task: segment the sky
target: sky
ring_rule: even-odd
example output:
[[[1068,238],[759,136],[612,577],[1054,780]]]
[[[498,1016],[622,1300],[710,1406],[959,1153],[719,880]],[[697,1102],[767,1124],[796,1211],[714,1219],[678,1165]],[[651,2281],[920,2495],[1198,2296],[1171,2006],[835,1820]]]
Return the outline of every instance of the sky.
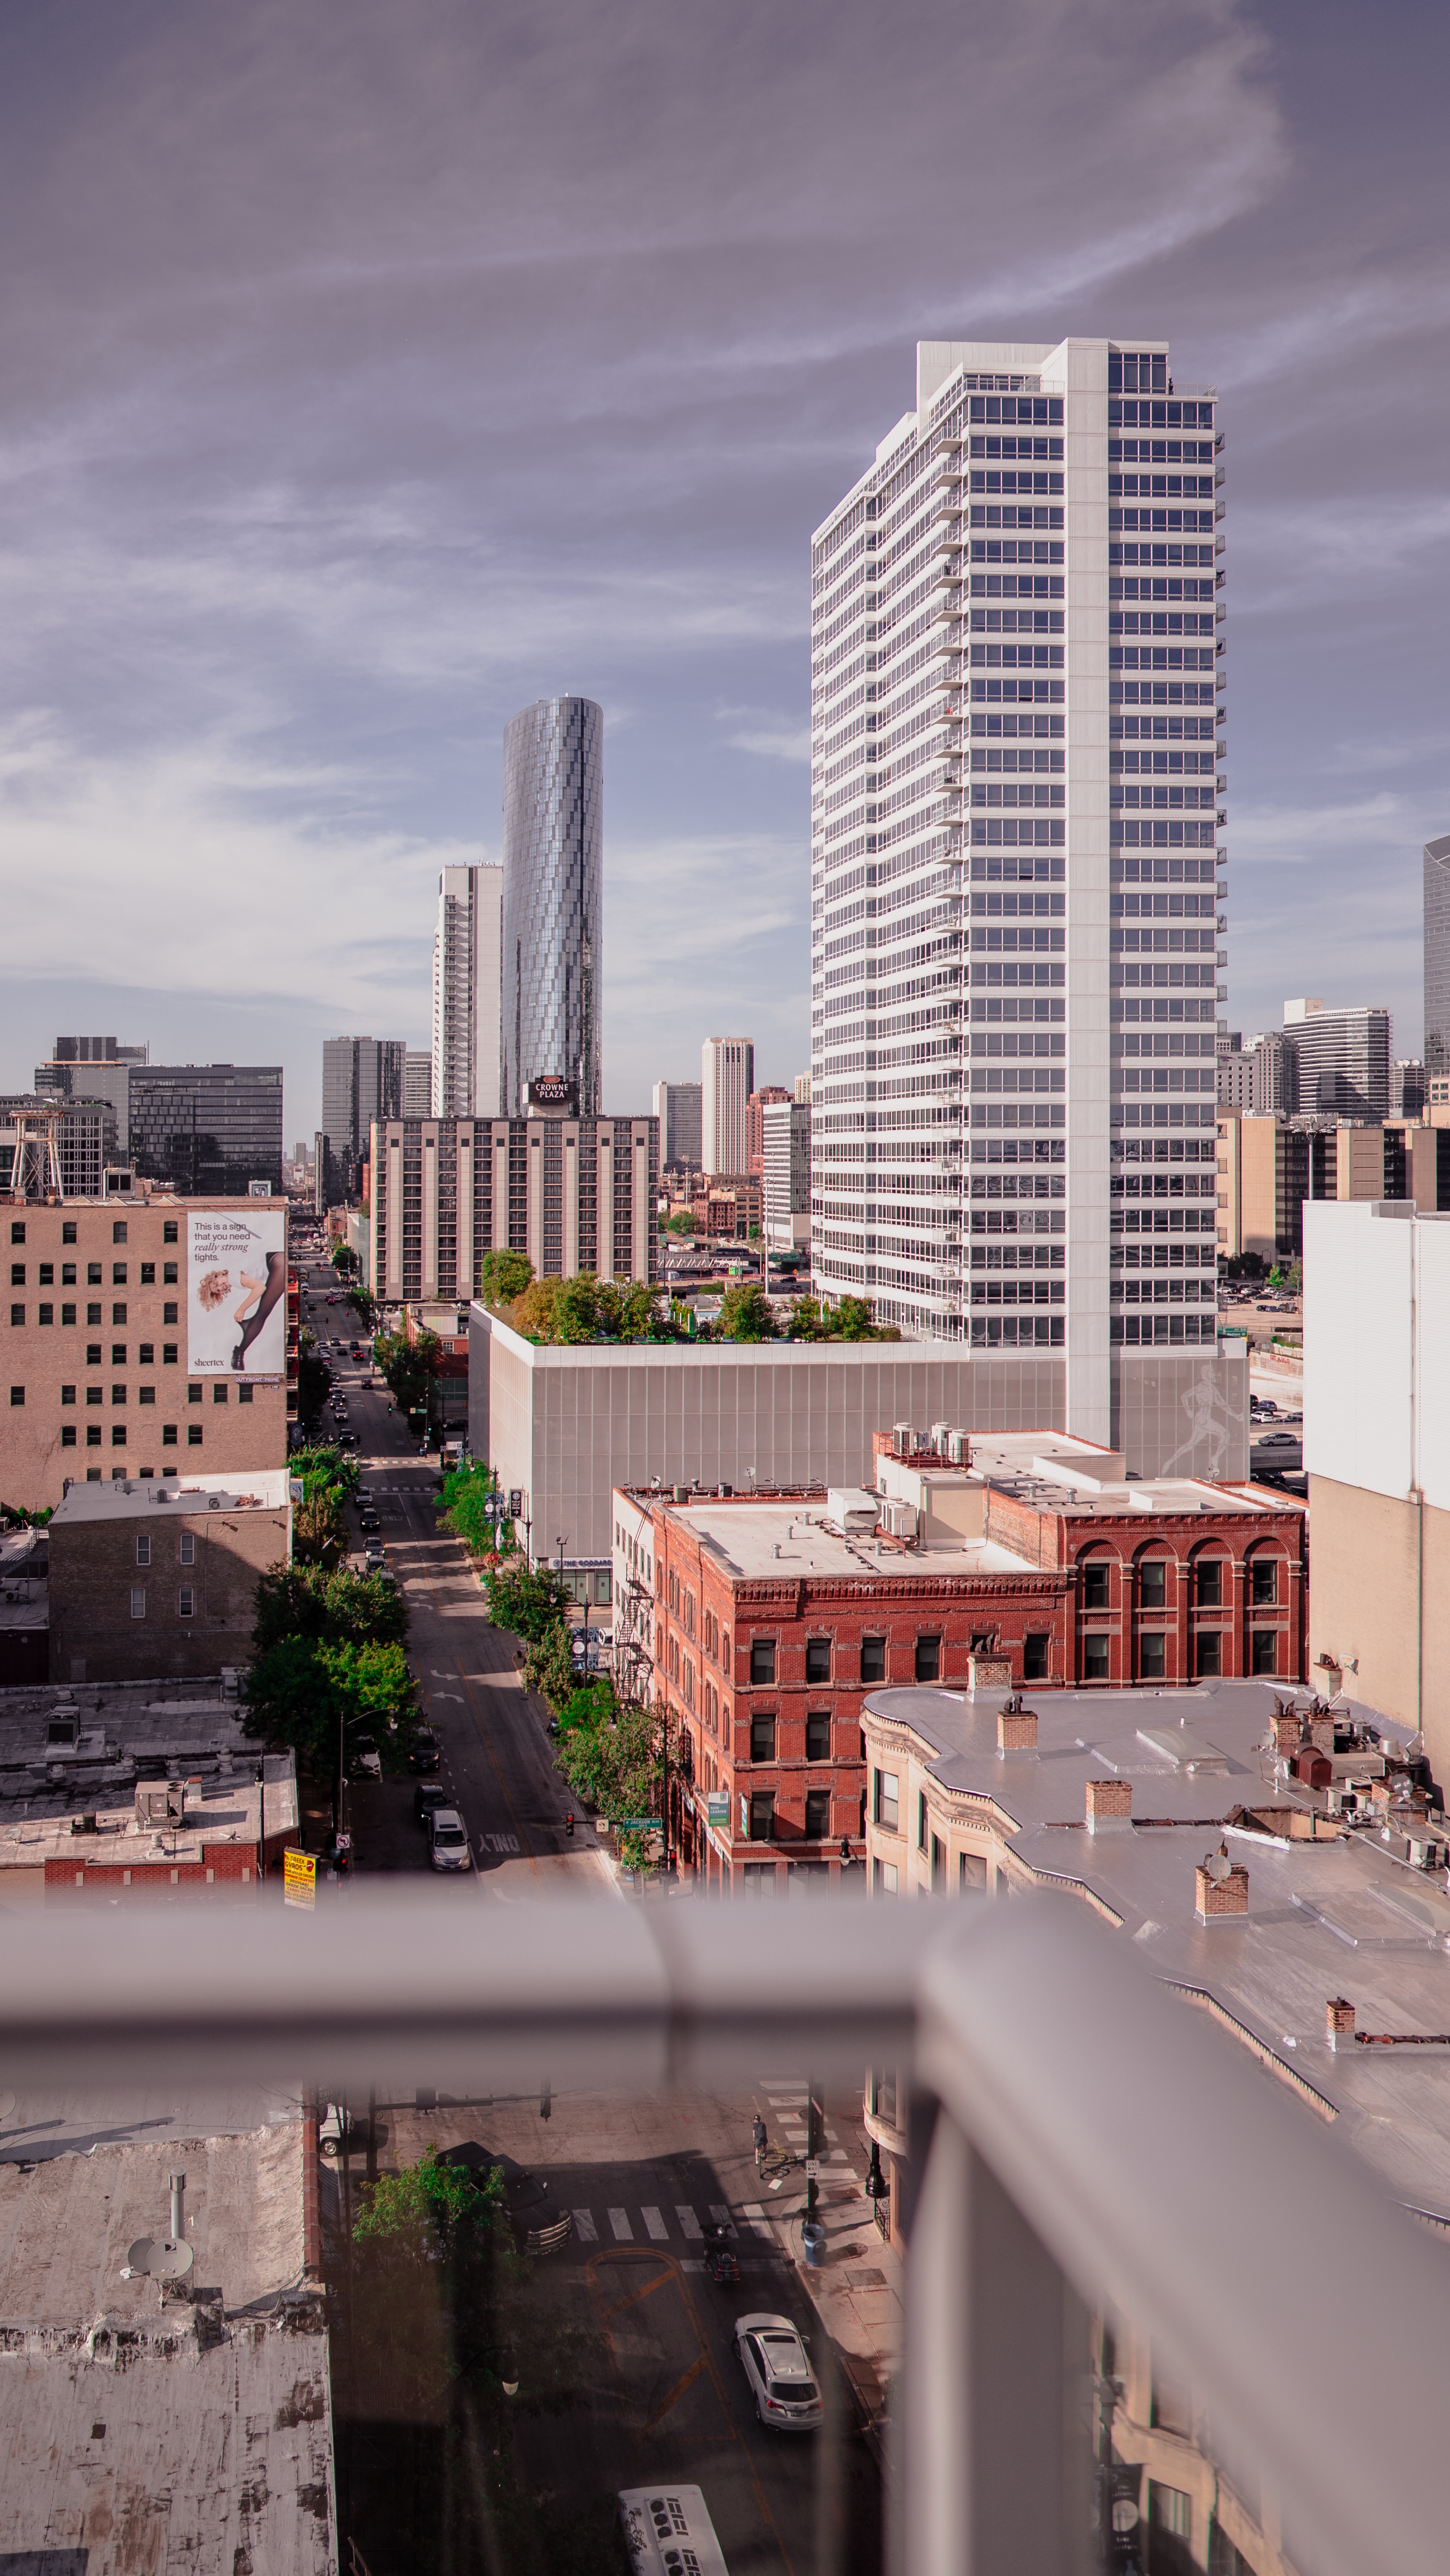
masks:
[[[7,0],[0,39],[0,1089],[24,1086],[60,1031],[110,1032],[167,1060],[283,1061],[288,1144],[318,1123],[322,1038],[348,1029],[424,1043],[438,867],[500,855],[502,726],[534,697],[574,690],[605,707],[605,1107],[640,1109],[655,1078],[696,1079],[703,1036],[752,1034],[759,1080],[788,1081],[809,1062],[809,535],[913,399],[916,338],[1167,337],[1177,380],[1218,386],[1228,465],[1230,1025],[1256,1031],[1294,994],[1391,1005],[1399,1054],[1420,1045],[1420,844],[1450,827],[1443,123],[1450,13],[1397,0],[1237,8],[1224,0],[967,0],[722,0],[553,0],[229,0],[226,9],[139,0]]]

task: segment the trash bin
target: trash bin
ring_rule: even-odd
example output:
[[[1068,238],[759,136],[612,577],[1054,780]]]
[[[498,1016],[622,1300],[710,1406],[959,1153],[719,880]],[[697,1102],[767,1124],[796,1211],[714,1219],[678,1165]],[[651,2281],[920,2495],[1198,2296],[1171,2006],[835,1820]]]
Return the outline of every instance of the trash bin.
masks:
[[[802,2248],[807,2266],[817,2267],[822,2263],[825,2241],[825,2230],[819,2219],[809,2218],[802,2224]]]

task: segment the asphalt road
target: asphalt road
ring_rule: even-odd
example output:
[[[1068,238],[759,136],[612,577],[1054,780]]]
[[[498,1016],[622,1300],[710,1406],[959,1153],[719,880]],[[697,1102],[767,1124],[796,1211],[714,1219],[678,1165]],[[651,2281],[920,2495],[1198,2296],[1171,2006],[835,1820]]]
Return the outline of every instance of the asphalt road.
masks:
[[[550,1759],[543,1706],[519,1683],[516,1641],[491,1626],[477,1575],[463,1548],[440,1525],[435,1508],[437,1457],[421,1458],[381,1379],[346,1356],[356,1319],[346,1305],[326,1306],[323,1273],[304,1273],[304,1319],[315,1329],[346,1411],[346,1427],[357,1433],[362,1484],[375,1500],[388,1565],[410,1609],[409,1656],[423,1713],[441,1740],[443,1778],[470,1833],[473,1894],[507,1901],[564,1879],[594,1892],[612,1883],[612,1866],[578,1811],[572,1841],[564,1827],[573,1804]],[[359,1874],[428,1869],[428,1837],[413,1817],[413,1781],[350,1782],[348,1819]]]

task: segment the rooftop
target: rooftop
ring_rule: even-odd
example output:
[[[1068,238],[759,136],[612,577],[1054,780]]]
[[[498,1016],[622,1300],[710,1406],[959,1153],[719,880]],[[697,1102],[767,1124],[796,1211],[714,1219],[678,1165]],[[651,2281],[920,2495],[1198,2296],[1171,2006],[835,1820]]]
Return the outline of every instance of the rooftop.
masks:
[[[865,1700],[865,1718],[910,1733],[930,1778],[993,1813],[1009,1839],[1013,1862],[1046,1885],[1073,1890],[1123,1929],[1158,1976],[1215,2005],[1272,2068],[1308,2095],[1405,2201],[1450,2223],[1450,1895],[1445,1867],[1410,1866],[1401,1818],[1343,1829],[1326,1815],[1326,1800],[1283,1776],[1270,1737],[1276,1698],[1306,1711],[1310,1695],[1263,1682],[1222,1682],[1158,1691],[1050,1691],[1037,1704],[1037,1753],[1001,1755],[997,1751],[998,1700],[929,1689],[873,1690]],[[1249,1876],[1247,1917],[1202,1924],[1195,1917],[1195,1867],[1222,1842]],[[1369,1777],[1412,1748],[1369,1709],[1338,1699],[1334,1720],[1361,1733],[1359,1750],[1333,1756],[1337,1777]],[[1334,2053],[1326,2040],[1326,2002],[1341,1994],[1354,2003],[1361,2032],[1435,2035],[1441,2045],[1401,2049],[1355,2045]],[[1086,1783],[1106,1778],[1131,1783],[1133,1822],[1088,1832]]]
[[[130,1762],[80,1769],[70,1778],[60,1764],[48,1764],[46,1773],[0,1771],[0,1870],[40,1869],[49,1858],[138,1869],[201,1862],[205,1846],[238,1842],[254,1852],[259,1836],[259,1793],[255,1772],[262,1767],[266,1833],[269,1840],[297,1828],[298,1806],[295,1760],[291,1753],[264,1755],[253,1744],[236,1763],[226,1754],[191,1772],[173,1763],[169,1778],[156,1763],[156,1779]],[[80,1818],[94,1818],[94,1827],[80,1828]]]
[[[153,1510],[163,1510],[171,1516],[215,1511],[287,1507],[290,1491],[287,1468],[244,1470],[225,1477],[191,1479],[184,1484],[171,1479],[120,1480],[97,1482],[71,1480],[53,1515],[53,1526],[90,1522],[121,1521],[145,1516]]]
[[[31,1795],[24,1775],[35,1774],[35,1787],[73,1781],[88,1788],[87,1805],[95,1805],[95,1792],[108,1772],[132,1780],[140,1763],[190,1773],[227,1762],[255,1767],[258,1745],[245,1735],[234,1675],[215,1678],[65,1686],[39,1685],[0,1691],[0,1799]]]
[[[968,1464],[955,1465],[933,1452],[918,1453],[899,1462],[937,1477],[965,1483],[988,1483],[1041,1509],[1072,1516],[1121,1516],[1125,1512],[1149,1514],[1262,1514],[1285,1509],[1284,1496],[1254,1487],[1171,1475],[1141,1477],[1127,1472],[1125,1456],[1076,1437],[1047,1431],[971,1434]]]
[[[888,1573],[954,1575],[1039,1572],[1033,1561],[987,1539],[907,1546],[890,1536],[850,1536],[829,1525],[825,1492],[807,1498],[769,1501],[701,1498],[684,1506],[669,1504],[670,1520],[690,1531],[736,1579],[858,1576],[876,1582]],[[661,1501],[665,1496],[636,1494],[632,1501]]]

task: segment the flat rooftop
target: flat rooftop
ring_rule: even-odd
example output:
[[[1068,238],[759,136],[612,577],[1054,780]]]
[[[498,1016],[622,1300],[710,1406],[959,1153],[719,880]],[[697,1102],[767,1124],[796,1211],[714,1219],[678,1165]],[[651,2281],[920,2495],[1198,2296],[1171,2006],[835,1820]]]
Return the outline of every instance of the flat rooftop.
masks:
[[[51,1527],[97,1522],[118,1522],[152,1515],[174,1517],[232,1510],[286,1507],[290,1498],[289,1471],[283,1466],[271,1469],[252,1469],[214,1480],[132,1479],[97,1482],[72,1480],[52,1517]]]
[[[914,1543],[910,1547],[887,1536],[847,1536],[827,1525],[825,1495],[818,1494],[801,1501],[702,1498],[687,1505],[668,1505],[671,1522],[691,1531],[729,1574],[739,1579],[797,1576],[853,1576],[876,1581],[893,1573],[914,1577],[924,1573],[955,1575],[1043,1572],[1034,1561],[989,1540],[965,1540],[942,1546]]]
[[[1129,1475],[1123,1455],[1052,1431],[970,1434],[970,1463],[958,1467],[928,1452],[900,1458],[883,1456],[876,1461],[878,1472],[891,1466],[928,1477],[932,1483],[986,1483],[1039,1509],[1070,1517],[1121,1517],[1126,1511],[1147,1515],[1242,1514],[1250,1517],[1291,1507],[1292,1498],[1250,1485],[1218,1483],[1191,1477]]]
[[[28,1780],[23,1794],[7,1780],[0,1788],[0,1902],[6,1870],[42,1868],[47,1860],[61,1858],[90,1866],[115,1865],[143,1872],[154,1866],[161,1885],[171,1864],[202,1861],[204,1846],[235,1842],[255,1851],[259,1835],[259,1792],[255,1774],[260,1761],[267,1837],[295,1830],[299,1818],[294,1756],[289,1753],[261,1756],[255,1745],[240,1763],[223,1759],[171,1782],[157,1780],[155,1789],[186,1787],[181,1817],[158,1822],[139,1816],[134,1770],[119,1765],[98,1791],[87,1787],[83,1799],[74,1783]],[[83,1815],[95,1816],[95,1830],[75,1831],[72,1824]]]
[[[1289,1820],[1317,1804],[1298,1784],[1278,1777],[1268,1739],[1276,1697],[1306,1710],[1311,1694],[1266,1682],[1206,1682],[1170,1690],[1026,1692],[1039,1717],[1036,1755],[997,1755],[998,1698],[927,1689],[875,1690],[865,1696],[867,1715],[909,1732],[931,1777],[995,1814],[1016,1861],[1047,1887],[1071,1893],[1118,1923],[1159,1976],[1218,2008],[1272,2067],[1310,2096],[1402,2201],[1450,2223],[1450,1894],[1446,1871],[1411,1868],[1369,1824],[1335,1839],[1291,1839]],[[1195,1866],[1222,1842],[1249,1873],[1248,1917],[1200,1925],[1195,1916]],[[1342,1995],[1354,2003],[1360,2031],[1442,2035],[1440,2047],[1329,2049],[1325,2034],[1326,2001]],[[1130,1781],[1134,1822],[1091,1834],[1084,1822],[1088,1779]],[[1336,1702],[1336,1713],[1381,1729],[1381,1752],[1403,1749],[1404,1735],[1360,1704]],[[1275,1832],[1227,1821],[1238,1811],[1278,1811]],[[1336,1774],[1354,1776],[1354,1757],[1335,1756]]]
[[[260,1746],[243,1732],[243,1707],[224,1677],[65,1686],[49,1684],[0,1691],[0,1802],[54,1793],[64,1796],[69,1783],[88,1791],[82,1803],[93,1807],[110,1774],[118,1784],[135,1782],[138,1764],[151,1767],[157,1776],[196,1772],[229,1764],[254,1773]]]

